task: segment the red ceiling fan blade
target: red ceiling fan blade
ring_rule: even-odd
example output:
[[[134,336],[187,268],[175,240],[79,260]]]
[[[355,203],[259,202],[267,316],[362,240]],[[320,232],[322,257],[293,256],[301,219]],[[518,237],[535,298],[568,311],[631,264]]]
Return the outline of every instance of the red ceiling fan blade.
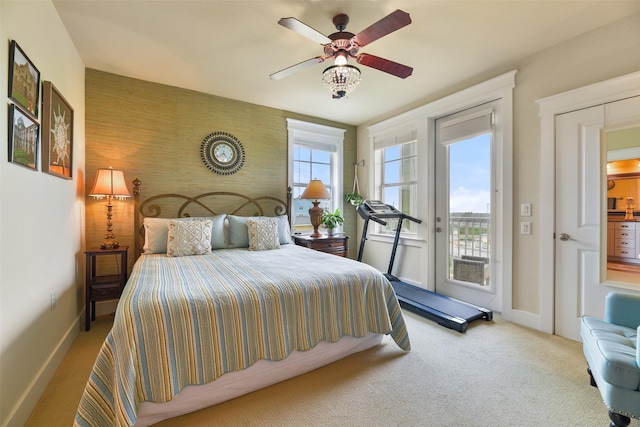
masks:
[[[322,45],[327,44],[332,42],[329,38],[313,28],[302,22],[292,17],[282,18],[277,23],[283,26]]]
[[[326,56],[319,56],[307,60],[284,69],[274,73],[269,76],[273,80],[278,80],[288,76],[303,69],[322,62],[329,57]]]
[[[376,40],[401,28],[408,25],[412,22],[409,14],[403,11],[398,9],[357,34],[353,39],[358,46],[362,47]]]
[[[360,64],[376,69],[404,79],[412,74],[413,68],[383,58],[368,54],[363,53],[356,56],[356,61]]]

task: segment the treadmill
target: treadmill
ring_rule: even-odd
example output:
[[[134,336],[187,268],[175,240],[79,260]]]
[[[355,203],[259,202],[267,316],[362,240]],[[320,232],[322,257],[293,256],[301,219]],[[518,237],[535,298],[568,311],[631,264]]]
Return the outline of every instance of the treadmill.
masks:
[[[370,220],[383,225],[387,224],[385,219],[398,219],[388,270],[385,275],[392,285],[401,306],[443,326],[461,332],[466,332],[469,322],[480,319],[492,320],[493,314],[491,310],[477,306],[412,285],[400,280],[391,273],[393,267],[403,221],[408,220],[420,224],[421,220],[407,215],[392,206],[376,200],[367,200],[356,209],[364,223],[357,261],[361,261],[367,237],[368,226]]]

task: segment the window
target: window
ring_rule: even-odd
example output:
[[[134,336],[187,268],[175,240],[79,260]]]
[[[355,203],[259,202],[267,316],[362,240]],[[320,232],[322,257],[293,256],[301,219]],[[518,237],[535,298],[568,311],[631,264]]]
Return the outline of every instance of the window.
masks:
[[[323,201],[320,205],[324,209],[332,211],[338,208],[342,208],[343,168],[343,147],[345,130],[291,119],[287,119],[289,154],[289,184],[293,190],[292,228],[296,232],[312,231],[308,210],[313,204],[308,200],[300,200],[299,197],[305,189],[310,180],[319,179],[324,183],[331,196],[330,200]]]
[[[376,162],[379,166],[376,170],[376,196],[385,203],[393,206],[409,216],[416,217],[417,207],[417,142],[416,131],[410,131],[399,136],[374,138],[374,142]],[[394,234],[398,220],[388,220],[386,226],[377,226],[378,232]],[[416,234],[416,224],[410,221],[403,221],[402,233]]]

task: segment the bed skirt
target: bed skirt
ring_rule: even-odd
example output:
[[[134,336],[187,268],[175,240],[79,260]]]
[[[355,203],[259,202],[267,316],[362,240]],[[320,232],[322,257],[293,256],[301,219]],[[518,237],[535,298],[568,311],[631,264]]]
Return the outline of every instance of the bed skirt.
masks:
[[[370,333],[362,338],[355,338],[351,336],[345,336],[336,343],[321,342],[315,347],[308,351],[294,351],[284,360],[277,362],[261,360],[245,370],[225,374],[213,382],[205,385],[196,385],[188,386],[177,395],[173,400],[162,404],[145,402],[140,406],[135,426],[140,427],[149,426],[160,421],[193,412],[246,394],[311,371],[334,362],[355,353],[375,347],[381,343],[383,335]]]

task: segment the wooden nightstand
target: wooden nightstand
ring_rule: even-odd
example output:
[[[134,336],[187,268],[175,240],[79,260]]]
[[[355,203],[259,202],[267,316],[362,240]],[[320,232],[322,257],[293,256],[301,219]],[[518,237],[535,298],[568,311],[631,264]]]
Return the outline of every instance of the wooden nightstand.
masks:
[[[349,237],[345,235],[340,234],[332,236],[324,236],[317,238],[313,238],[306,235],[293,235],[294,240],[297,245],[304,246],[315,250],[332,254],[344,257],[348,257],[348,241]]]
[[[119,299],[127,280],[127,260],[128,246],[121,246],[116,249],[102,249],[95,247],[90,249],[85,252],[86,258],[86,304],[85,308],[86,320],[85,330],[89,332],[91,320],[95,320],[95,302],[104,300]],[[119,258],[119,270],[117,273],[108,275],[96,275],[96,257],[110,255]]]

